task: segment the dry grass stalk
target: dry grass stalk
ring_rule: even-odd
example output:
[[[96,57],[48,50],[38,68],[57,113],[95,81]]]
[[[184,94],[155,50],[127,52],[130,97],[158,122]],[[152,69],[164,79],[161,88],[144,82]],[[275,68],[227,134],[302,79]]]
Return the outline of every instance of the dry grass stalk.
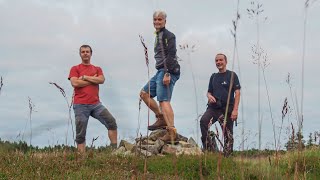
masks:
[[[295,102],[293,98],[292,83],[292,77],[290,73],[288,71],[287,79],[286,77],[286,82],[288,85],[291,97],[292,103],[293,101],[292,105],[293,103],[293,107],[296,117],[296,119],[298,119],[297,108],[298,107],[296,107],[294,102]]]
[[[229,85],[227,101],[225,111],[223,123],[222,132],[222,138],[224,143],[226,143],[225,141],[226,127],[227,120],[229,108],[231,94],[232,86],[233,88],[234,78],[234,73],[231,73],[230,85]],[[237,8],[237,13],[236,20],[233,20],[233,28],[234,28],[231,32],[234,38],[234,46],[233,57],[232,66],[231,70],[233,71],[234,69],[236,49],[237,49],[237,27],[238,21],[240,18],[239,12]],[[224,144],[224,148],[230,148],[225,144]],[[229,149],[228,150],[224,149],[224,153],[225,152],[229,151]],[[238,9],[239,7],[239,0],[238,2]],[[236,124],[237,126],[237,123]]]
[[[296,143],[295,142],[295,130],[293,125],[291,122],[291,124],[292,136],[291,134],[292,138],[291,141],[292,139],[292,144]]]
[[[34,107],[35,109],[35,106],[30,97],[28,97],[29,112],[29,116],[30,130],[30,147],[32,144],[32,112],[35,112]]]
[[[89,153],[88,152],[88,157],[91,158],[93,158],[94,152],[93,146],[94,142],[98,139],[99,135],[98,137],[92,139],[92,140]]]
[[[90,147],[92,150],[94,142],[99,138],[99,136],[97,137],[92,139],[91,145]]]
[[[195,78],[195,74],[193,70],[192,62],[191,57],[191,53],[195,52],[196,49],[195,48],[196,45],[182,44],[184,45],[179,45],[180,50],[185,51],[187,54],[188,58],[188,62],[190,66],[191,73],[193,82],[194,95],[195,99],[196,113],[196,134],[197,136],[196,141],[198,145],[199,133],[198,127],[199,125],[199,116],[200,118],[198,107],[198,98],[197,87]]]
[[[262,7],[263,5],[258,2],[260,1],[256,0],[256,3],[255,1],[251,1],[251,8],[248,8],[247,11],[248,14],[250,19],[254,19],[255,20],[257,36],[257,42],[255,46],[255,50],[252,51],[259,52],[260,52],[260,17],[264,10]],[[260,113],[261,111],[261,93],[260,87],[261,89],[260,82],[260,74],[261,64],[260,59],[262,54],[260,53],[258,53],[258,55],[256,59],[253,59],[257,62],[258,80],[258,103],[257,101],[258,107],[258,122],[260,121],[261,117]],[[266,18],[268,17],[264,17],[264,20],[268,19]],[[261,144],[261,143],[262,142],[258,143]],[[259,149],[261,148],[260,146]]]
[[[197,46],[195,45],[190,45],[189,47],[189,44],[185,44],[183,45],[179,45],[179,47],[181,50],[186,52],[188,56],[188,62],[190,65],[191,74],[192,78],[194,94],[195,99],[196,113],[196,120],[195,118],[196,124],[196,131],[197,137],[196,141],[198,145],[199,135],[199,127],[198,129],[199,123],[199,118],[202,116],[199,114],[198,97],[197,85],[193,69],[191,58],[191,53],[195,52],[196,51],[195,47]]]
[[[303,117],[304,111],[304,77],[305,71],[304,73],[305,67],[304,69],[305,64],[305,60],[306,44],[306,34],[307,22],[308,16],[307,18],[308,12],[308,10],[310,7],[316,0],[315,0],[311,2],[310,0],[306,0],[304,6],[304,16],[303,33],[303,41],[302,54],[301,77],[302,81],[301,79],[302,86],[301,84],[301,97],[300,106],[299,123],[299,128],[298,130],[300,134],[302,130]]]
[[[237,3],[237,8],[236,19],[234,20],[232,20],[233,28],[233,30],[231,30],[231,33],[234,39],[234,55],[236,54],[238,65],[238,73],[240,81],[242,80],[241,75],[240,60],[238,51],[237,36],[238,23],[240,19],[239,8],[240,1],[238,0]],[[244,112],[244,108],[243,101],[240,101],[241,107],[241,118],[242,122],[241,133],[242,142],[244,142],[244,131],[245,123]],[[243,89],[241,90],[240,99],[244,99],[243,96],[244,96],[243,94],[244,90]],[[244,150],[244,144],[242,144],[241,149]],[[236,127],[238,123],[238,118],[235,123]]]
[[[149,79],[148,86],[148,92],[150,95],[150,71],[149,64],[148,51],[147,47],[144,42],[144,37],[143,39],[142,35],[139,35],[140,40],[142,45],[143,45],[145,55],[145,59],[147,67],[148,73],[148,81]],[[145,153],[144,171],[144,179],[146,178],[147,168],[147,153]],[[148,108],[148,127],[150,124],[150,108]],[[149,148],[149,141],[147,141],[147,151]],[[147,140],[148,138],[149,130],[147,127]],[[148,102],[148,107],[150,107],[150,99]]]
[[[281,133],[283,125],[283,121],[287,114],[289,110],[289,107],[287,97],[286,97],[284,101],[284,103],[282,109],[282,115],[281,124],[279,132],[278,143],[278,147],[277,149],[279,152],[280,148],[280,141]]]
[[[141,121],[140,118],[141,106],[142,100],[143,99],[139,98],[139,106],[138,121],[138,125],[136,133],[135,148],[135,157],[136,159],[138,152],[137,154],[138,148],[138,144],[137,144],[139,136],[140,128]],[[131,179],[137,179],[137,161],[133,161],[133,167],[132,171],[131,169],[132,175]],[[140,137],[139,146],[140,152],[141,150],[142,135],[140,132]]]
[[[166,63],[167,58],[166,58],[164,46],[163,39],[161,38],[159,38],[159,42],[162,54],[162,58],[165,59],[164,62],[164,69],[168,69],[167,66],[167,61]],[[174,162],[178,161],[175,159],[177,158],[176,155],[176,151],[177,151],[175,148],[175,152],[173,158],[173,163],[175,168],[177,169],[177,163]],[[162,114],[164,115],[164,119],[167,125],[169,125],[168,119],[169,119],[167,114]],[[169,100],[171,98],[170,95],[170,89],[168,85],[167,88],[167,92]],[[171,139],[171,145],[174,145],[175,142]],[[149,85],[149,95],[150,93],[150,83]]]
[[[72,130],[72,134],[74,145],[75,146],[76,146],[75,141],[75,137],[74,132],[73,123],[71,115],[71,109],[73,105],[74,92],[72,98],[70,105],[67,97],[67,96],[63,88],[56,83],[52,82],[49,82],[49,84],[53,85],[60,91],[66,102],[68,109],[68,122],[66,134],[66,146],[68,143],[67,139],[69,127],[70,123],[71,125]]]
[[[1,75],[0,82],[0,94],[1,96],[1,92],[3,85],[3,77]]]
[[[195,124],[196,132],[196,142],[198,145],[199,135],[199,127],[198,129],[199,123],[199,119],[201,118],[202,114],[199,114],[198,105],[198,98],[197,87],[195,77],[195,72],[194,74],[191,58],[191,53],[195,52],[195,45],[183,44],[184,45],[179,45],[180,50],[181,50],[187,53],[188,58],[188,62],[190,66],[191,74],[193,82],[194,95],[195,99],[196,113],[196,120],[195,118],[196,126]],[[202,159],[200,154],[199,157],[199,175],[200,179],[203,179],[202,166]],[[206,161],[207,157],[206,156],[207,152],[205,152],[205,167],[206,165]],[[209,123],[208,128],[209,131],[211,125]],[[207,137],[209,136],[209,132],[208,130]],[[206,140],[206,146],[208,143],[206,138]],[[209,121],[212,122],[212,119]],[[208,147],[204,147],[202,148],[206,148]]]

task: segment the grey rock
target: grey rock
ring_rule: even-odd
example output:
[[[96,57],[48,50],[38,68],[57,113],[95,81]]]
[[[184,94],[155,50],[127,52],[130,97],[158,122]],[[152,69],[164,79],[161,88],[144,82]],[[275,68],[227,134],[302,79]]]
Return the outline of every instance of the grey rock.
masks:
[[[149,157],[152,156],[152,153],[146,150],[142,149],[137,149],[137,153],[140,155]]]
[[[182,141],[179,141],[179,145],[184,148],[190,148],[197,147],[195,145]]]
[[[126,151],[125,153],[124,151],[124,156],[133,156],[135,154],[130,151]]]
[[[155,143],[155,141],[151,140],[150,141],[150,137],[149,139],[145,139],[142,143],[144,145],[148,145],[146,144],[150,145],[154,145]]]
[[[131,151],[134,146],[134,145],[128,142],[129,141],[121,140],[120,145],[119,143],[119,147],[126,147],[124,148],[128,151]]]
[[[164,145],[162,150],[162,154],[167,154],[184,155],[200,155],[202,154],[202,150],[198,147],[194,147],[188,148],[182,147],[181,144],[177,145],[171,145],[168,144]]]
[[[198,147],[193,147],[191,148],[182,148],[182,151],[178,151],[176,155],[201,155],[203,153],[201,149]]]
[[[188,140],[188,138],[183,136],[178,133],[177,134],[177,141],[182,141],[187,142]]]
[[[153,141],[155,141],[161,137],[163,137],[167,132],[167,130],[163,129],[157,129],[159,130],[152,131],[149,136],[149,139]]]
[[[190,137],[187,142],[195,146],[196,148],[198,145],[195,140],[191,137]]]
[[[126,153],[126,151],[125,147],[122,146],[120,147],[111,153],[114,155],[120,155],[124,153],[125,151]]]
[[[163,146],[161,153],[164,154],[177,154],[177,152],[181,151],[181,146],[175,145],[174,145],[167,144]]]
[[[159,139],[155,141],[155,147],[157,148],[158,152],[161,152],[162,147],[165,145],[164,141],[163,141]]]

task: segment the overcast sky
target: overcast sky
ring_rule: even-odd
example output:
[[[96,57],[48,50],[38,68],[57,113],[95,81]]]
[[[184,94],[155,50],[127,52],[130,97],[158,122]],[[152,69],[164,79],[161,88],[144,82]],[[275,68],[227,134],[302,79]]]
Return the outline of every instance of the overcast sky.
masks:
[[[178,49],[178,55],[181,59],[182,74],[174,89],[172,103],[175,114],[175,125],[181,135],[197,138],[196,109],[196,101],[192,76],[193,71],[196,85],[199,114],[206,110],[206,91],[211,74],[217,71],[214,62],[215,54],[222,52],[229,57],[228,68],[233,70],[239,75],[242,88],[242,101],[239,112],[238,125],[235,129],[235,149],[238,149],[241,141],[241,131],[244,127],[245,148],[258,148],[258,76],[257,65],[253,63],[251,47],[257,43],[257,28],[255,19],[250,19],[246,9],[251,7],[249,0],[240,0],[239,12],[241,17],[238,26],[238,59],[233,57],[234,43],[230,31],[232,23],[236,16],[237,1],[207,0],[200,1],[188,0],[139,0],[133,1],[110,0],[0,0],[0,20],[1,24],[0,37],[0,76],[4,77],[0,97],[0,139],[14,141],[22,140],[30,142],[30,127],[28,97],[30,97],[35,106],[31,121],[32,127],[32,145],[44,146],[65,143],[67,129],[68,144],[72,144],[71,127],[67,125],[68,119],[68,108],[63,96],[50,82],[57,82],[65,91],[70,102],[73,90],[67,78],[71,67],[81,62],[78,52],[79,45],[88,44],[93,48],[92,64],[99,66],[103,69],[106,79],[105,83],[100,86],[100,99],[116,118],[119,129],[119,139],[131,139],[135,137],[138,126],[139,108],[138,103],[140,90],[148,79],[143,50],[139,38],[139,33],[143,36],[149,49],[150,69],[151,76],[155,73],[153,54],[154,29],[152,22],[153,11],[160,9],[167,12],[167,28],[176,35],[177,45],[182,44],[195,45],[195,51],[191,53],[189,62],[187,52]],[[261,15],[259,23],[260,44],[268,56],[267,61],[271,64],[264,70],[271,102],[272,114],[275,120],[277,137],[281,123],[281,112],[284,100],[287,97],[292,110],[290,115],[284,119],[281,137],[282,146],[288,137],[290,122],[297,128],[297,122],[293,100],[298,99],[298,105],[301,106],[301,82],[304,12],[304,0],[269,0],[260,2],[264,11]],[[319,106],[320,79],[316,75],[320,66],[319,44],[320,38],[320,2],[311,3],[307,13],[304,89],[304,118],[303,129],[305,136],[320,129],[320,124],[317,119],[320,115]],[[262,148],[273,148],[273,133],[264,80],[261,72]],[[95,119],[90,119],[87,134],[88,145],[92,138],[100,136],[94,145],[107,145],[108,141],[105,128]],[[141,125],[140,132],[145,136],[147,124],[147,108],[143,103],[140,115]],[[291,76],[292,91],[285,81],[289,72]],[[149,120],[153,123],[154,118],[152,114]]]

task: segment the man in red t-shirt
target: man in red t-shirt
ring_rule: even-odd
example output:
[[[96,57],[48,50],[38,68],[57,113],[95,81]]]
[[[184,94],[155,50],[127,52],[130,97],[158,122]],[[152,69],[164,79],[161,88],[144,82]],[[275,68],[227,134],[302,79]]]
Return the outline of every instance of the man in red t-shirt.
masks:
[[[101,68],[93,65],[90,62],[92,54],[92,48],[88,45],[82,45],[79,50],[79,53],[82,60],[82,63],[71,68],[70,73],[68,78],[71,82],[71,84],[74,88],[74,102],[73,106],[75,115],[76,131],[76,137],[77,147],[79,152],[85,152],[85,140],[87,126],[89,117],[91,116],[100,121],[108,130],[108,136],[111,142],[111,147],[116,149],[117,145],[117,126],[115,118],[111,114],[101,103],[99,99],[99,84],[103,84],[105,80],[103,73]]]

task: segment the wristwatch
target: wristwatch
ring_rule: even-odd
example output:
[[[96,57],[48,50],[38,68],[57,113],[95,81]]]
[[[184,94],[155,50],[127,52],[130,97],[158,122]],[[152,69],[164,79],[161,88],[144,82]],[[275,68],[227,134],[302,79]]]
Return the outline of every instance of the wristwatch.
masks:
[[[168,71],[166,74],[165,72],[165,76],[168,76],[166,77],[170,76],[170,74]]]

